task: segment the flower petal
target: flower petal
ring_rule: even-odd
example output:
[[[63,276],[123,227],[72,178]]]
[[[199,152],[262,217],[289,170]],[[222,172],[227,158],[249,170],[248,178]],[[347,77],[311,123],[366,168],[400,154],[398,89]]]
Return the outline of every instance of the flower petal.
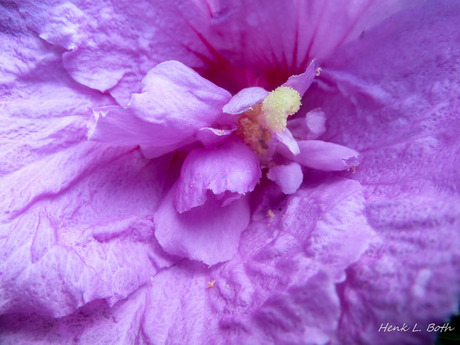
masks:
[[[306,124],[305,118],[303,117],[299,117],[292,119],[288,119],[287,123],[287,127],[290,131],[294,138],[298,140],[306,140],[308,137],[309,130]]]
[[[328,64],[329,68],[321,76],[329,87],[312,90],[306,97],[313,105],[323,107],[328,117],[328,127],[322,138],[334,138],[335,142],[356,147],[364,157],[354,178],[363,184],[367,201],[366,216],[375,233],[370,249],[347,273],[347,280],[338,288],[347,304],[334,344],[378,343],[384,345],[399,343],[431,344],[435,342],[436,333],[426,331],[429,324],[443,325],[458,308],[460,292],[460,234],[458,227],[460,217],[459,176],[459,103],[460,77],[458,72],[460,57],[458,24],[460,5],[457,1],[429,1],[418,8],[401,12],[374,29],[367,31],[360,40],[337,52]],[[417,324],[421,332],[377,332],[387,322],[392,325]]]
[[[0,268],[2,272],[0,283],[2,294],[1,312],[37,313],[57,317],[61,317],[94,300],[104,298],[111,304],[124,298],[146,281],[161,268],[173,263],[153,239],[152,209],[157,203],[162,188],[155,187],[155,181],[164,180],[166,175],[151,171],[153,166],[142,158],[139,152],[133,154],[131,149],[103,149],[84,143],[55,153],[3,178],[0,183],[5,198],[1,208],[8,211],[1,216],[0,236],[2,248]],[[158,161],[160,170],[167,161]],[[59,173],[50,174],[48,169]]]
[[[308,140],[314,140],[321,136],[326,130],[326,116],[324,112],[320,109],[316,109],[309,111],[306,115],[305,119],[308,130],[309,131],[307,137]]]
[[[234,129],[219,129],[208,127],[204,127],[199,130],[196,134],[196,139],[202,143],[206,148],[213,148],[217,146],[217,145],[221,145],[225,143],[229,138],[228,136],[236,130]]]
[[[127,108],[111,107],[99,108],[94,110],[95,124],[89,133],[89,139],[96,141],[107,142],[118,145],[141,145],[161,147],[174,147],[195,134],[200,128],[212,125],[222,114],[222,106],[232,97],[229,93],[201,77],[191,69],[176,61],[168,61],[158,65],[149,72],[143,80],[143,92],[139,94],[134,94]]]
[[[300,152],[300,150],[297,142],[288,128],[286,128],[281,132],[276,132],[275,135],[279,142],[283,144],[293,155],[298,155]]]
[[[302,182],[303,178],[303,173],[300,165],[294,162],[287,165],[280,165],[272,167],[269,170],[267,177],[271,180],[277,183],[277,184],[285,194],[291,194],[295,193],[300,186]]]
[[[300,155],[295,156],[290,152],[285,149],[279,150],[283,155],[292,160],[297,162],[302,165],[314,169],[326,171],[339,171],[348,169],[359,164],[360,160],[360,154],[354,150],[344,146],[333,143],[316,140],[303,140],[298,142],[300,150]]]
[[[304,73],[297,75],[293,75],[281,86],[290,87],[296,90],[300,95],[302,97],[310,86],[313,81],[315,77],[317,68],[317,64],[316,60],[312,60]]]
[[[268,89],[277,87],[292,73],[303,72],[312,57],[320,58],[329,56],[336,48],[353,39],[402,8],[417,5],[421,1],[415,0],[407,4],[397,0],[387,1],[383,4],[379,2],[351,2],[344,0],[330,5],[318,0],[299,3],[272,2],[268,4],[260,0],[248,3],[232,0],[225,3],[175,0],[167,2],[156,0],[126,4],[95,2],[68,4],[19,2],[20,9],[29,27],[50,43],[71,50],[63,54],[64,65],[73,79],[84,85],[102,91],[108,90],[122,105],[129,100],[130,93],[138,91],[138,83],[151,68],[162,61],[177,59],[213,78],[215,83],[224,84],[236,91],[251,85],[261,85]],[[273,74],[273,65],[281,72]],[[280,35],[281,31],[293,34]]]
[[[209,265],[230,260],[237,250],[241,233],[249,223],[249,206],[247,198],[243,197],[226,206],[221,206],[221,202],[212,196],[208,197],[205,204],[182,213],[177,212],[173,202],[174,196],[179,185],[175,185],[171,190],[159,207],[154,216],[156,237],[164,250],[169,253],[178,256],[201,261]]]
[[[326,130],[326,115],[321,109],[317,108],[308,112],[304,118],[300,117],[292,119],[287,121],[287,127],[291,132],[295,138],[302,140],[315,140],[323,134]]]
[[[92,105],[103,106],[114,101],[108,96],[81,86],[71,80],[62,65],[61,52],[37,37],[36,33],[26,28],[15,4],[3,1],[0,5],[0,22],[9,24],[7,30],[0,30],[0,39],[5,48],[0,53],[1,97],[0,139],[2,148],[0,152],[0,260],[0,314],[18,313],[22,315],[38,314],[44,317],[62,317],[95,300],[105,300],[109,306],[125,298],[147,281],[161,269],[175,263],[173,259],[164,252],[154,238],[152,214],[161,196],[162,188],[155,183],[166,184],[170,156],[155,162],[146,161],[139,152],[131,147],[117,148],[86,142],[87,109]]]
[[[129,344],[138,339],[151,344],[174,342],[193,345],[230,344],[262,344],[305,343],[306,336],[318,343],[328,342],[339,323],[342,310],[336,284],[343,281],[351,265],[356,262],[369,245],[371,232],[364,216],[364,198],[361,186],[355,181],[344,179],[334,179],[317,186],[306,188],[276,204],[276,216],[270,220],[272,226],[267,226],[267,208],[272,206],[277,188],[266,190],[255,205],[257,218],[244,233],[238,252],[230,261],[211,267],[188,260],[182,260],[175,265],[163,270],[126,299],[111,307],[99,300],[66,317],[54,320],[34,317],[5,316],[2,320],[7,327],[6,344],[13,344],[19,339],[28,344],[31,338],[46,345],[59,334],[71,339],[78,337],[82,343],[102,342],[115,345],[122,340]],[[169,207],[175,215],[170,194]],[[218,225],[212,231],[221,231]],[[211,219],[220,213],[212,213]],[[183,239],[180,234],[175,240]]]
[[[238,140],[234,140],[221,147],[209,150],[203,149],[197,149],[191,152],[184,161],[175,194],[175,204],[178,212],[182,212],[187,211],[194,207],[202,205],[206,202],[208,189],[217,195],[227,192],[242,194],[253,190],[261,176],[261,172],[258,159],[254,152],[246,145],[242,142]]]
[[[223,108],[223,112],[230,114],[239,114],[244,112],[250,109],[254,105],[264,100],[269,93],[269,92],[264,89],[260,87],[249,87],[251,88],[246,88],[237,93]]]

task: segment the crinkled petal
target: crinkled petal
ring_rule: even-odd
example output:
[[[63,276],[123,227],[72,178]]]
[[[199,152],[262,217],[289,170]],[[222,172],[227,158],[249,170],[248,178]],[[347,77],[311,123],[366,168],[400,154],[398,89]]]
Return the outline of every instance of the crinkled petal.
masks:
[[[75,83],[63,68],[60,52],[39,38],[23,25],[23,20],[12,2],[1,2],[0,7],[0,21],[8,24],[10,30],[0,30],[0,39],[5,48],[1,52],[0,75],[1,121],[0,140],[1,146],[0,195],[0,313],[40,314],[45,317],[61,317],[92,301],[105,299],[109,306],[126,297],[147,281],[161,269],[175,262],[163,251],[154,238],[152,215],[163,190],[155,183],[166,184],[170,157],[154,162],[146,161],[134,147],[115,148],[86,142],[87,109],[92,105],[102,106],[114,101],[109,97]]]
[[[239,249],[230,261],[215,266],[184,260],[169,268],[163,270],[126,299],[111,307],[97,301],[64,318],[54,320],[32,317],[7,316],[2,319],[8,326],[3,342],[9,345],[20,339],[25,343],[34,341],[38,344],[53,344],[59,334],[66,334],[66,339],[78,336],[81,343],[103,343],[110,344],[138,342],[160,344],[175,342],[192,345],[231,344],[304,344],[306,338],[317,344],[327,343],[340,321],[341,306],[336,283],[344,280],[346,270],[359,258],[369,245],[371,233],[363,214],[364,200],[361,186],[355,181],[335,178],[321,185],[302,189],[296,194],[277,203],[275,218],[268,218],[265,214],[275,199],[280,200],[277,188],[266,190],[256,204],[255,215],[257,219],[243,235]],[[220,231],[220,226],[212,230]]]
[[[277,183],[277,184],[285,194],[291,194],[295,193],[300,186],[303,179],[303,175],[302,170],[300,165],[294,162],[286,165],[280,165],[272,167],[269,170],[267,177],[271,180]]]
[[[167,2],[158,0],[132,3],[111,3],[88,1],[76,3],[34,2],[17,0],[19,7],[30,28],[48,42],[69,50],[63,54],[65,66],[72,78],[84,85],[102,91],[108,90],[123,106],[132,93],[138,91],[138,83],[151,68],[163,61],[175,59],[197,69],[217,83],[236,92],[249,85],[258,85],[270,89],[278,86],[294,73],[304,72],[311,58],[327,57],[339,46],[360,36],[364,30],[368,30],[402,8],[417,5],[421,0],[406,2],[395,0],[380,2],[342,0],[333,4],[318,0],[305,2],[258,1],[244,2],[237,0],[218,2],[172,0]],[[280,73],[272,73],[274,65]]]
[[[246,145],[239,140],[234,140],[222,146],[212,149],[196,149],[189,154],[183,164],[177,187],[175,194],[175,204],[178,212],[182,212],[187,211],[194,207],[202,205],[206,202],[208,189],[217,195],[227,192],[242,194],[253,190],[261,176],[261,171],[258,159],[254,152]]]
[[[111,143],[117,145],[144,145],[154,147],[175,147],[191,137],[201,128],[211,125],[218,120],[222,113],[222,106],[232,97],[229,93],[201,77],[191,69],[176,61],[168,61],[158,65],[149,72],[143,80],[143,92],[139,94],[134,94],[127,108],[114,107],[94,109],[95,122],[89,133],[90,140]]]
[[[356,343],[377,343],[384,344],[407,343],[428,344],[434,342],[435,332],[425,332],[429,324],[443,325],[458,308],[460,292],[460,234],[458,230],[460,197],[459,148],[459,102],[460,78],[458,73],[460,57],[458,24],[460,9],[458,1],[432,1],[418,8],[400,13],[373,30],[366,31],[359,41],[336,53],[329,69],[321,75],[329,87],[319,88],[306,96],[312,105],[322,107],[328,116],[328,127],[322,138],[353,147],[361,152],[363,159],[354,177],[364,185],[367,200],[366,215],[376,234],[369,251],[349,272],[349,276],[340,289],[347,307],[342,314],[342,321],[333,344]],[[381,325],[387,322],[393,325],[417,324],[421,332],[377,332]]]
[[[209,24],[209,10],[205,3],[176,1],[166,3],[162,1],[141,1],[129,4],[86,1],[72,4],[68,3],[17,1],[21,12],[30,28],[48,42],[68,50],[63,55],[64,64],[71,77],[83,85],[102,91],[108,90],[123,106],[129,100],[131,93],[138,91],[140,81],[150,69],[162,61],[178,59],[190,66],[201,67],[213,57],[196,32],[207,33]]]
[[[241,233],[249,223],[250,210],[247,198],[243,197],[226,206],[222,206],[220,201],[212,196],[208,197],[205,204],[182,213],[177,212],[174,206],[174,195],[181,185],[176,185],[171,190],[161,204],[154,216],[156,237],[164,250],[169,253],[178,256],[201,261],[209,265],[230,260],[237,250]]]
[[[239,114],[244,112],[250,109],[254,105],[264,100],[269,93],[269,92],[264,89],[260,87],[249,87],[251,88],[246,88],[237,93],[223,108],[223,112],[230,114]]]
[[[358,152],[347,147],[333,143],[316,140],[303,140],[298,142],[300,153],[296,157],[286,150],[281,150],[281,153],[291,160],[295,161],[304,166],[318,170],[329,171],[338,171],[345,170],[358,165],[360,161],[360,156]]]
[[[152,165],[130,149],[103,149],[84,143],[73,147],[65,148],[4,177],[0,181],[3,196],[1,208],[8,211],[3,214],[0,230],[2,246],[1,260],[0,299],[0,312],[36,313],[58,317],[71,313],[79,307],[96,299],[105,299],[111,304],[127,296],[161,268],[173,263],[157,244],[153,236],[152,210],[158,202],[161,191],[155,181],[165,180],[166,174],[154,171]],[[158,168],[168,164],[168,160],[155,162]],[[84,126],[80,133],[84,135]]]
[[[309,65],[304,73],[297,75],[293,75],[289,77],[289,78],[282,86],[286,87],[290,87],[296,90],[300,95],[302,97],[310,86],[313,81],[315,77],[317,68],[317,63],[314,59]]]

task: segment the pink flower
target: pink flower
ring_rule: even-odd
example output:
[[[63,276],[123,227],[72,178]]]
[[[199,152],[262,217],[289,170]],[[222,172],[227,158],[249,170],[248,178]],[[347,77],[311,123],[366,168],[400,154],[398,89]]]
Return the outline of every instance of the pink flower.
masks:
[[[2,137],[0,256],[0,341],[6,344],[365,344],[432,343],[435,334],[426,330],[429,323],[441,324],[456,309],[460,290],[460,264],[458,144],[459,36],[457,26],[460,8],[455,1],[412,2],[409,9],[397,1],[328,3],[319,1],[278,2],[195,1],[110,3],[88,1],[55,3],[3,2],[0,31],[4,48],[1,55]],[[378,332],[384,324],[418,326],[422,332]],[[93,109],[88,142],[89,107]],[[316,78],[317,64],[323,69]],[[277,104],[291,98],[287,106]]]
[[[154,67],[143,80],[142,93],[134,94],[127,107],[107,106],[94,110],[94,121],[89,132],[89,139],[119,145],[139,145],[145,157],[152,159],[179,150],[185,154],[179,176],[154,214],[155,234],[162,248],[171,254],[212,265],[229,260],[236,254],[240,241],[240,234],[248,227],[251,211],[250,194],[261,181],[261,169],[267,169],[266,177],[278,184],[284,194],[294,194],[302,183],[303,176],[301,165],[326,171],[337,171],[349,169],[357,164],[359,159],[356,151],[339,145],[318,140],[296,140],[287,126],[293,127],[301,138],[315,139],[325,132],[325,114],[319,110],[314,110],[303,117],[288,121],[288,117],[298,112],[301,104],[300,100],[312,82],[317,72],[317,62],[312,62],[305,73],[292,77],[271,93],[260,87],[245,88],[232,97],[228,92],[211,83],[186,66],[176,61],[168,61]]]

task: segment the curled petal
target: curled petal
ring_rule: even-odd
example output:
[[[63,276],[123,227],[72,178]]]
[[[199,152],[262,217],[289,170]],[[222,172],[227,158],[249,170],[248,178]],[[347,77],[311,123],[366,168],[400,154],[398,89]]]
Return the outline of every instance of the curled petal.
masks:
[[[287,165],[274,166],[270,169],[267,175],[269,179],[277,183],[278,185],[285,194],[291,194],[295,193],[300,186],[302,182],[303,178],[301,167],[298,163],[293,162]]]
[[[294,155],[298,155],[300,152],[300,150],[297,142],[288,128],[286,128],[281,132],[276,132],[275,134],[278,140],[288,148],[290,152]]]
[[[270,93],[264,89],[260,87],[249,87],[251,88],[246,88],[237,93],[223,108],[223,112],[230,114],[239,114],[244,112],[250,109],[254,105],[264,100],[264,98]]]
[[[348,169],[359,164],[360,160],[360,156],[358,152],[347,147],[333,143],[316,140],[304,140],[298,142],[300,150],[300,155],[295,156],[286,150],[282,150],[282,154],[304,166],[318,170],[329,171],[339,171]]]
[[[239,141],[233,141],[223,146],[211,150],[197,149],[191,152],[187,157],[182,167],[180,176],[175,194],[175,202],[177,211],[182,212],[189,210],[194,207],[202,205],[206,202],[207,196],[207,190],[211,190],[216,195],[227,192],[242,194],[253,190],[261,176],[260,168],[257,156],[248,146]]]
[[[206,148],[212,148],[222,144],[229,139],[228,136],[236,130],[234,129],[219,129],[208,127],[199,129],[196,135],[196,139],[202,143]]]
[[[317,64],[316,60],[313,60],[309,65],[305,72],[301,74],[292,76],[281,86],[291,87],[299,92],[300,96],[302,97],[310,86],[314,79],[316,74]]]

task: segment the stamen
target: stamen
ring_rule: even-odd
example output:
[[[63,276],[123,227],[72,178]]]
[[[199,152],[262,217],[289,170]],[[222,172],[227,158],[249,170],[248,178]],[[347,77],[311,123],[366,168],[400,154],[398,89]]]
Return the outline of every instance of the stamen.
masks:
[[[287,117],[296,113],[300,109],[301,103],[301,98],[299,93],[294,89],[290,87],[284,87],[282,86],[269,93],[262,103],[262,110],[266,127],[278,133],[283,131],[287,124]]]
[[[246,112],[244,116],[240,117],[238,121],[238,127],[237,134],[241,136],[248,145],[260,156],[265,155],[268,149],[267,143],[272,139],[272,135],[269,130],[263,128],[260,124],[259,118],[261,114],[260,111],[260,105],[256,104],[252,110]]]

